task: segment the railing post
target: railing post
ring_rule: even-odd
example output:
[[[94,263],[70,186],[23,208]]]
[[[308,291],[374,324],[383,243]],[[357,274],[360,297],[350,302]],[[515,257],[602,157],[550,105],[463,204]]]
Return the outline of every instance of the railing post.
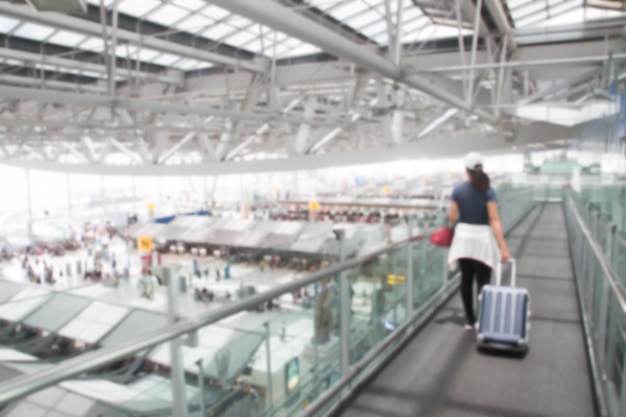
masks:
[[[205,378],[202,364],[202,360],[197,362],[198,370],[198,384],[200,395],[199,401],[200,409],[201,416],[206,416],[205,396],[204,379]]]
[[[609,306],[610,298],[610,287],[605,278],[602,283],[600,302],[600,316],[598,320],[598,324],[596,336],[597,340],[599,365],[603,374],[605,374],[606,367],[606,344],[608,320],[609,311],[610,305]]]
[[[619,417],[626,417],[626,367],[623,367],[621,374],[618,378],[621,378],[621,390],[619,400]],[[626,363],[626,352],[623,353],[624,357],[622,363]]]
[[[266,348],[267,376],[266,401],[265,408],[268,413],[273,407],[273,388],[271,366],[271,345],[270,338],[271,337],[269,320],[264,323],[265,330]]]
[[[611,310],[612,304],[610,300],[610,294],[609,296],[608,308],[607,315],[607,328],[608,338],[606,350],[605,355],[605,363],[600,365],[603,367],[601,368],[603,380],[612,379],[617,377],[615,375],[611,375],[610,370],[611,364],[614,363],[614,359],[616,351],[617,343],[616,339],[618,336],[619,326],[614,324],[614,320],[612,319]]]
[[[407,293],[406,308],[406,317],[408,321],[411,318],[413,313],[413,306],[414,286],[413,263],[413,251],[414,243],[409,243],[407,246],[407,266],[406,289]],[[410,331],[414,330],[411,327],[409,330]]]
[[[613,259],[614,253],[613,249],[614,241],[614,236],[617,230],[617,225],[613,223],[608,223],[607,227],[606,248],[605,255],[610,266],[612,266]]]
[[[346,271],[339,273],[340,289],[339,293],[340,333],[340,362],[341,378],[347,377],[349,373],[350,361],[350,347],[349,343],[350,327],[350,283]],[[345,230],[334,230],[339,245],[340,261],[343,262],[346,256],[345,249],[345,243],[344,239],[345,235]],[[345,398],[349,392],[349,388],[347,387],[342,390],[342,398]]]
[[[593,314],[594,288],[596,268],[597,265],[591,249],[589,244],[585,246],[589,248],[586,253],[587,258],[586,284],[587,302],[588,316],[593,320],[594,319]]]

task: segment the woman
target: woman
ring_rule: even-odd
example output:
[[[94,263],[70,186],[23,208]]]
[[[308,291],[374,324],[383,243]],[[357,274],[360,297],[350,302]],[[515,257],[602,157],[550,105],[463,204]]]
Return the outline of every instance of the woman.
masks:
[[[468,181],[455,187],[452,194],[452,200],[449,215],[450,224],[458,223],[455,228],[455,235],[449,252],[448,264],[458,261],[461,272],[461,294],[466,316],[466,322],[465,329],[472,330],[476,321],[474,313],[472,287],[475,276],[477,283],[477,291],[479,295],[483,286],[489,283],[492,269],[499,267],[499,262],[506,263],[509,259],[509,253],[504,236],[497,208],[497,198],[494,190],[490,186],[490,179],[483,170],[483,157],[474,151],[464,158]]]

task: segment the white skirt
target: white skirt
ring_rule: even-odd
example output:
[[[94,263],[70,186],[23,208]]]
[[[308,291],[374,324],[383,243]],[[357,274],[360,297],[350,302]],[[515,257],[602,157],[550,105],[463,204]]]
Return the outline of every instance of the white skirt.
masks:
[[[497,269],[500,264],[501,254],[493,232],[490,226],[486,225],[474,225],[463,223],[456,224],[453,241],[448,254],[448,264],[450,265],[461,259],[467,258],[482,262],[493,269]]]

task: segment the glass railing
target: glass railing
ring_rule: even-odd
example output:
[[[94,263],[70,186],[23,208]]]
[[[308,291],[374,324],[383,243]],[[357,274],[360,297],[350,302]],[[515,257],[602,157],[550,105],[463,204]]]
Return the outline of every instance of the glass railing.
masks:
[[[282,282],[269,289],[189,318],[173,314],[169,324],[145,311],[134,311],[126,316],[114,332],[104,329],[111,315],[125,312],[94,312],[92,319],[99,320],[105,336],[96,344],[72,344],[54,349],[67,349],[69,358],[52,365],[53,361],[31,363],[11,362],[11,368],[18,376],[0,384],[0,405],[19,413],[31,406],[52,410],[54,405],[42,405],[43,399],[64,396],[83,396],[102,408],[99,415],[168,415],[273,416],[322,415],[340,402],[415,332],[458,287],[458,276],[449,274],[446,264],[446,251],[432,246],[425,232],[357,258],[338,263],[326,269],[286,282]],[[514,189],[501,194],[499,205],[503,227],[509,231],[533,208],[533,189]],[[33,335],[24,334],[23,344],[35,358],[37,346]],[[132,335],[137,326],[150,326],[142,336]],[[175,295],[178,287],[170,281],[169,292]],[[5,331],[18,332],[5,322]],[[55,332],[42,335],[54,339]]]
[[[609,222],[615,224],[618,229],[622,231],[626,231],[626,184],[621,184],[599,185],[587,185],[582,187],[580,194],[582,201],[587,205],[590,210],[597,212],[600,219],[605,222]]]
[[[583,200],[571,190],[567,190],[564,202],[570,245],[587,340],[587,346],[591,361],[596,393],[599,400],[601,415],[622,416],[626,413],[626,393],[624,361],[626,350],[626,240],[613,224],[602,218],[600,210]]]

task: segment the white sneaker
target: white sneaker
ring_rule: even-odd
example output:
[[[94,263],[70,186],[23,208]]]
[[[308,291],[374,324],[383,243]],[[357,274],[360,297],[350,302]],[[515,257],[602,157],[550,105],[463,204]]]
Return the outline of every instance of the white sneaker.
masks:
[[[465,324],[464,328],[466,329],[464,330],[470,331],[474,330],[474,326],[470,324]]]

